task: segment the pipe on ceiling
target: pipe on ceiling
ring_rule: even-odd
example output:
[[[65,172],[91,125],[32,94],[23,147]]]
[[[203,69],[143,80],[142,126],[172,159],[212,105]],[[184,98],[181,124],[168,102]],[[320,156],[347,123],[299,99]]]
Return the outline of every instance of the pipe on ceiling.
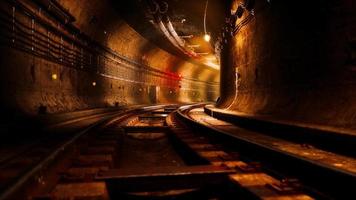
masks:
[[[168,17],[167,15],[166,20],[166,24],[168,28],[168,30],[170,34],[174,39],[179,46],[184,50],[184,53],[189,55],[195,57],[195,58],[199,56],[198,54],[197,54],[193,51],[189,51],[185,49],[185,41],[180,38],[174,28],[171,22]]]
[[[193,51],[189,51],[185,49],[185,41],[180,38],[174,28],[171,22],[168,17],[169,16],[164,15],[163,17],[165,18],[165,24],[162,19],[162,18],[160,5],[154,0],[148,0],[148,5],[150,12],[153,16],[156,22],[156,23],[167,39],[177,48],[182,52],[187,55],[191,57],[198,57],[200,56]],[[159,14],[158,12],[154,12],[152,11],[152,7],[156,7],[154,9],[159,11]],[[168,10],[168,5],[165,1],[166,5],[166,9]]]

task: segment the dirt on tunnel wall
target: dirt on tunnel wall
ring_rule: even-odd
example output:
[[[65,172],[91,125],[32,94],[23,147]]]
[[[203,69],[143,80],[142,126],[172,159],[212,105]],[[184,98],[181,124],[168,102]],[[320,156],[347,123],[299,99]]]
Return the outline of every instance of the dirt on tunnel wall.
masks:
[[[277,119],[284,119],[295,121],[356,129],[356,22],[356,2],[351,0],[331,1],[289,1],[275,0],[269,1],[255,0],[252,11],[244,8],[244,14],[235,22],[240,28],[231,39],[231,44],[225,45],[222,52],[221,83],[221,101],[219,101],[218,107],[254,115],[262,115]],[[237,6],[249,1],[233,1],[232,8],[236,10]]]
[[[161,49],[148,41],[127,24],[112,7],[109,0],[59,0],[49,10],[45,5],[41,5],[29,0],[16,0],[0,2],[1,14],[1,22],[4,28],[0,31],[1,37],[1,111],[6,112],[16,111],[34,116],[40,113],[57,113],[97,107],[108,107],[132,104],[143,104],[173,102],[215,101],[218,94],[219,71],[185,61]]]

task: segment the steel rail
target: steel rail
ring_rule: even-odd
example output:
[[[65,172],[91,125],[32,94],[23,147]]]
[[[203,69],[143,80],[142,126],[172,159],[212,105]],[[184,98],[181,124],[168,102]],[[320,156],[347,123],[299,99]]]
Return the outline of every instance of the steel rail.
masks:
[[[192,105],[188,106],[184,106],[179,108],[177,112],[180,119],[194,129],[205,130],[207,134],[224,142],[230,147],[237,147],[238,151],[242,150],[245,155],[249,155],[265,163],[269,163],[269,166],[276,168],[276,171],[297,177],[309,187],[322,191],[324,193],[336,198],[345,197],[349,197],[356,194],[356,192],[353,187],[356,185],[356,174],[348,171],[305,158],[262,144],[245,138],[240,137],[232,133],[218,129],[212,126],[207,126],[189,117],[188,114],[193,108],[202,107],[201,105]]]
[[[157,105],[153,106],[145,106],[140,108],[136,108],[126,111],[110,115],[89,126],[76,134],[70,139],[57,148],[55,150],[33,167],[33,168],[26,172],[12,184],[6,188],[4,192],[0,194],[0,200],[5,200],[7,199],[22,187],[33,177],[37,174],[54,160],[63,152],[66,150],[80,138],[94,128],[99,126],[104,123],[109,123],[114,120],[116,121],[131,115],[136,112],[144,111],[148,111],[161,108],[168,105]]]

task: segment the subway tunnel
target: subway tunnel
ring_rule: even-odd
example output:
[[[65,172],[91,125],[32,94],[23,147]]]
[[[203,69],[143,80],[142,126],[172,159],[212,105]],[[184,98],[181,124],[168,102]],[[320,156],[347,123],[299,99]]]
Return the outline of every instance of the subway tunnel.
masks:
[[[356,171],[356,0],[304,0],[294,1],[270,0],[2,0],[0,4],[0,112],[0,199],[62,200],[83,199],[259,199],[351,199],[355,198]]]

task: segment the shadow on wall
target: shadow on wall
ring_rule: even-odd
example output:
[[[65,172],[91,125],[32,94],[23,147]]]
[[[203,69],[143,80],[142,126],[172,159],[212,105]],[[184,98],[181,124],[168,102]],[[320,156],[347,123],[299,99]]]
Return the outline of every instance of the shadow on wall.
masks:
[[[254,16],[247,24],[243,24],[232,39],[232,46],[226,46],[227,50],[222,57],[224,65],[222,71],[221,87],[222,93],[220,107],[225,109],[233,99],[235,90],[230,86],[234,84],[233,69],[238,68],[241,75],[241,80],[237,97],[230,109],[247,113],[269,115],[270,117],[356,129],[356,76],[353,63],[350,59],[356,50],[350,47],[355,40],[356,24],[352,22],[356,17],[356,4],[351,1],[345,0],[329,2],[301,0],[303,1],[256,1],[254,7]],[[246,10],[241,17],[237,19],[237,25],[248,17],[251,11]]]

